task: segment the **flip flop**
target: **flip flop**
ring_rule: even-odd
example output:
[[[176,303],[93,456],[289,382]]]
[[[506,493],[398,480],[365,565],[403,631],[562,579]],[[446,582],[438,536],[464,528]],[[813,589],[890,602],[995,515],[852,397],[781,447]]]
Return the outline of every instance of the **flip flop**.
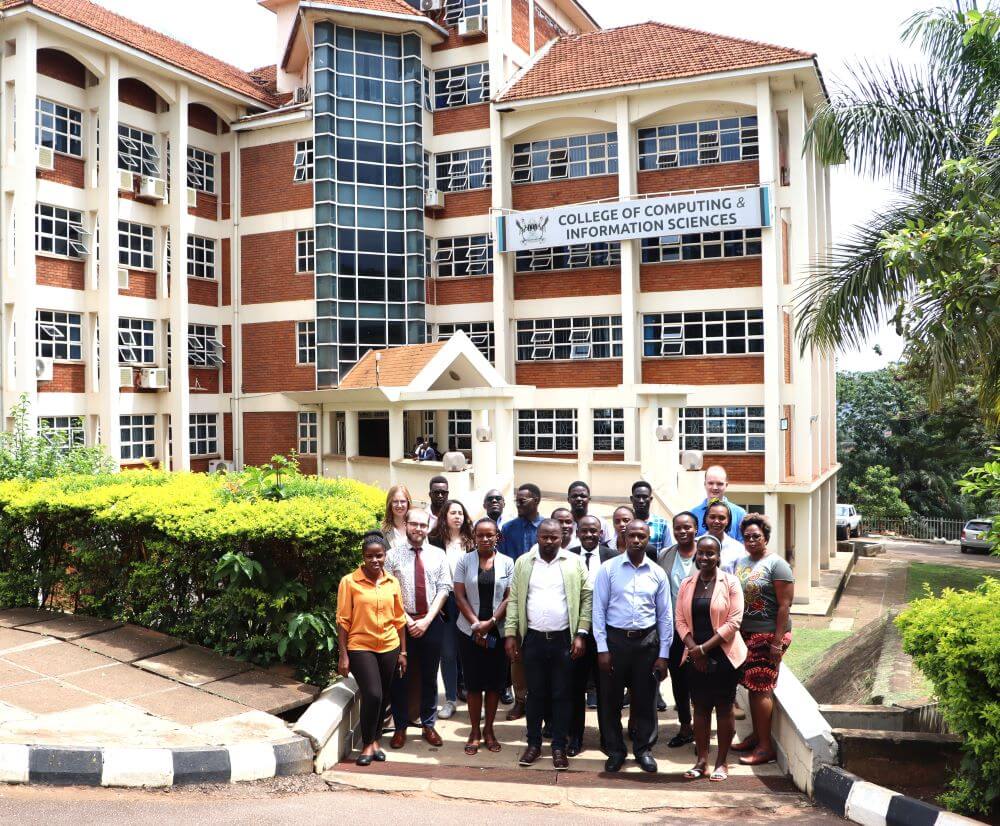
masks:
[[[488,751],[495,753],[501,751],[502,745],[495,739],[486,739],[485,744]]]
[[[707,766],[704,770],[698,766],[695,766],[684,773],[683,778],[689,780],[695,780],[703,778],[706,774]]]
[[[720,782],[728,780],[728,772],[727,767],[716,767],[711,774],[709,778],[710,782]]]
[[[476,743],[467,743],[464,748],[465,755],[473,756],[477,754],[480,747],[480,745],[477,741]]]

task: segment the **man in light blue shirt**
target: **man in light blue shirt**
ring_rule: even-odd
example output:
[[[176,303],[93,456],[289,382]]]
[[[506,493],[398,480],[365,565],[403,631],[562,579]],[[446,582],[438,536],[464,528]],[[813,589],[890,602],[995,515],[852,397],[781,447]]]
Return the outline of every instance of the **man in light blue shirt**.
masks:
[[[627,753],[621,722],[621,712],[626,686],[630,693],[630,735],[636,760],[643,771],[656,772],[658,767],[650,752],[657,739],[656,699],[658,686],[668,672],[668,654],[673,635],[672,613],[668,578],[661,567],[645,555],[650,531],[643,520],[633,520],[626,528],[626,552],[605,562],[596,576],[593,597],[593,632],[597,647],[600,684],[598,717],[603,751],[609,756],[604,767],[609,772],[620,771]]]
[[[729,501],[725,495],[728,485],[728,478],[726,470],[722,466],[713,465],[706,470],[704,483],[706,498],[703,502],[689,509],[699,519],[699,529],[703,532],[707,532],[707,526],[704,520],[709,504],[714,500],[718,499],[725,503],[730,509],[732,518],[726,532],[730,536],[735,540],[742,541],[742,537],[740,527],[743,519],[746,515],[745,509]]]

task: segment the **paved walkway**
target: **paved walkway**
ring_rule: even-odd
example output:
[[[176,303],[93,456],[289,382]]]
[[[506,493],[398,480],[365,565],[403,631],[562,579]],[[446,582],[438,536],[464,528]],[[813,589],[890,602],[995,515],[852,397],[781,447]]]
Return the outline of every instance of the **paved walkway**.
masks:
[[[289,678],[143,628],[82,616],[29,608],[0,610],[0,743],[94,747],[176,748],[278,742],[289,738],[289,727],[277,714],[309,703],[316,690]]]

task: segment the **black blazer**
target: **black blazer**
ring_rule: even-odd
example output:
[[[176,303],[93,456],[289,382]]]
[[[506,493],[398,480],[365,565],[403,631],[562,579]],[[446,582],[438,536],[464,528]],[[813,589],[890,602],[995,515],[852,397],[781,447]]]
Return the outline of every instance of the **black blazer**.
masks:
[[[617,556],[621,553],[617,549],[605,544],[599,544],[600,560],[602,564],[608,560]]]

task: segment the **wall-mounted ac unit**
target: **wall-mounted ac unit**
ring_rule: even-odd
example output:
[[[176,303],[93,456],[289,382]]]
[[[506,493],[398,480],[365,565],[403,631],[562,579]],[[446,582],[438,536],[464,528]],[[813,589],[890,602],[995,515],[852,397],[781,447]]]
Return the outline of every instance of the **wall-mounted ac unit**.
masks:
[[[165,180],[158,178],[146,176],[142,176],[140,180],[139,193],[140,197],[162,202],[166,200],[167,194],[167,185]]]
[[[462,37],[470,37],[485,34],[486,28],[486,18],[482,16],[469,16],[458,21],[458,34]]]
[[[442,9],[444,5],[444,0],[421,0],[420,5],[421,11],[427,12],[434,11],[438,11]]]
[[[128,170],[124,170],[118,169],[118,189],[121,191],[130,192],[134,192],[134,173]]]
[[[135,369],[129,366],[119,367],[119,387],[135,387]]]
[[[54,170],[55,154],[53,147],[40,146],[36,148],[36,168],[44,170]]]
[[[118,286],[120,290],[129,290],[129,270],[126,268],[118,268],[117,272],[118,278]]]
[[[187,206],[190,208],[196,208],[198,200],[198,190],[192,187],[187,187]]]
[[[167,370],[162,368],[149,368],[142,370],[140,382],[140,386],[146,389],[168,389],[168,381]]]
[[[36,380],[41,381],[53,381],[53,359],[42,357],[36,357],[35,362],[35,372]]]
[[[230,461],[219,459],[209,461],[208,466],[208,473],[225,472],[233,472],[235,468],[233,463]]]
[[[425,190],[425,208],[433,210],[439,210],[444,208],[445,193],[436,189]]]
[[[294,97],[293,99],[295,104],[299,104],[308,103],[311,98],[311,88],[308,86],[297,87],[294,92]]]

